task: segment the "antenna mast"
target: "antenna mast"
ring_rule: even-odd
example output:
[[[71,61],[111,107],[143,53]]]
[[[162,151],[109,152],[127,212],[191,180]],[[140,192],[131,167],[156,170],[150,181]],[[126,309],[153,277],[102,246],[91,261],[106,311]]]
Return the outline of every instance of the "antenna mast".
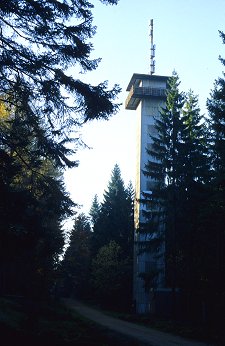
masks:
[[[151,19],[150,22],[149,26],[150,28],[150,35],[149,33],[150,39],[150,48],[151,46],[150,51],[150,73],[151,75],[155,73],[155,59],[154,61],[155,55],[155,44],[153,44],[153,19]]]

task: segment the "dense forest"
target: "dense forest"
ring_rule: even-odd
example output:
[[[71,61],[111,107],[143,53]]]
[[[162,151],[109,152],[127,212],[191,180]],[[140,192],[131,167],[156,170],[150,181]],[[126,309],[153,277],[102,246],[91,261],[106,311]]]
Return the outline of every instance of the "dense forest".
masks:
[[[203,116],[198,105],[198,97],[191,91],[185,93],[179,89],[180,83],[178,75],[174,72],[168,83],[166,103],[155,120],[157,135],[151,136],[152,144],[147,150],[150,159],[145,166],[144,174],[152,179],[151,192],[144,193],[141,202],[147,205],[145,213],[146,223],[140,226],[140,232],[150,235],[147,242],[139,245],[146,251],[152,251],[155,255],[162,256],[161,249],[164,248],[165,274],[165,287],[172,288],[172,315],[174,319],[183,318],[194,323],[198,323],[223,333],[225,299],[225,231],[224,227],[225,215],[225,188],[224,184],[225,144],[225,117],[224,78],[219,78],[216,82],[207,102],[208,115]],[[143,276],[149,288],[154,288],[155,281],[158,273],[150,271]],[[222,32],[220,34],[224,41],[225,36]],[[220,58],[223,65],[225,60]]]
[[[54,282],[57,268],[65,243],[65,238],[62,226],[63,220],[74,213],[74,205],[65,189],[63,178],[65,168],[78,166],[74,156],[81,143],[76,131],[86,122],[96,119],[107,119],[119,109],[115,99],[120,90],[117,84],[112,90],[108,90],[106,81],[94,86],[70,75],[69,71],[70,67],[76,67],[78,72],[92,71],[97,68],[99,60],[91,60],[92,45],[88,42],[95,33],[92,14],[92,3],[85,1],[9,1],[0,3],[0,21],[1,25],[0,46],[0,153],[1,160],[0,173],[0,188],[1,192],[0,209],[0,290],[1,294],[22,294],[38,297],[48,294]],[[107,0],[102,2],[106,4],[116,4],[117,1]]]
[[[104,194],[103,202],[99,204],[97,195],[94,197],[89,217],[81,213],[75,219],[74,226],[70,236],[70,244],[65,253],[64,258],[61,264],[62,292],[73,297],[88,298],[96,301],[104,306],[114,308],[125,310],[129,310],[132,304],[132,287],[133,265],[133,204],[134,194],[131,182],[126,189],[124,185],[119,166],[116,164],[112,171],[112,175]]]

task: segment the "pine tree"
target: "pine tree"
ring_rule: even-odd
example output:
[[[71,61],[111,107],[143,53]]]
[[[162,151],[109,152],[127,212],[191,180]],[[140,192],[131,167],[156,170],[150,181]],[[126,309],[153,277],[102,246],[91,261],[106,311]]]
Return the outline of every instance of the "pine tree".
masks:
[[[132,225],[131,197],[124,185],[119,166],[116,164],[112,171],[111,180],[109,181],[107,190],[105,190],[104,194],[104,198],[102,203],[100,213],[97,221],[93,230],[93,242],[95,251],[101,247],[107,244],[112,240],[113,240],[120,245],[125,256],[129,253],[130,255],[130,250],[132,247],[131,232],[133,232]]]
[[[130,181],[126,189],[127,195],[127,206],[128,226],[127,245],[127,253],[132,261],[133,261],[134,241],[134,198],[135,194],[132,182]]]
[[[73,296],[83,297],[88,294],[89,290],[90,272],[90,265],[91,261],[90,254],[91,227],[89,218],[83,213],[80,213],[75,219],[73,228],[71,232],[70,237],[69,245],[65,253],[64,258],[62,262],[61,268],[63,274],[64,288],[64,293],[68,295]]]
[[[0,180],[1,193],[0,208],[0,247],[1,259],[0,271],[3,278],[1,290],[6,293],[21,294],[46,294],[49,290],[55,269],[57,265],[64,246],[64,236],[62,228],[62,222],[66,217],[71,215],[73,204],[65,191],[61,172],[55,168],[51,160],[45,158],[38,154],[36,140],[28,124],[24,121],[23,114],[17,110],[0,119],[0,153],[1,157]]]
[[[93,48],[89,41],[95,33],[95,28],[92,23],[92,3],[85,0],[60,1],[56,0],[20,1],[9,0],[0,3],[0,24],[1,28],[0,41],[0,90],[1,100],[9,107],[15,107],[24,113],[34,135],[38,140],[38,149],[42,155],[46,155],[57,161],[58,165],[76,166],[76,162],[69,160],[67,156],[73,151],[67,147],[67,143],[72,141],[72,131],[83,123],[93,119],[106,119],[118,110],[118,105],[113,102],[120,89],[116,84],[111,91],[107,89],[107,81],[95,86],[83,82],[74,76],[71,68],[77,66],[76,73],[91,71],[97,68],[99,59],[91,60],[90,55]],[[116,4],[118,0],[103,0],[104,4]],[[78,144],[77,137],[74,141]]]
[[[183,182],[189,186],[193,182],[205,183],[209,181],[210,177],[209,175],[207,176],[206,172],[210,169],[208,156],[209,146],[209,135],[208,124],[207,120],[204,116],[200,114],[200,109],[198,105],[198,97],[190,90],[186,95],[185,100],[185,104],[183,110],[182,119],[185,128],[182,134],[181,141],[183,144],[183,148],[184,158],[183,162],[184,166],[183,170],[184,170]]]
[[[144,243],[144,251],[148,249],[153,252],[161,252],[161,245],[164,240],[166,241],[166,255],[169,260],[167,263],[172,263],[173,285],[175,287],[177,279],[177,272],[178,248],[177,242],[178,240],[178,222],[180,208],[179,193],[179,186],[181,179],[182,167],[181,162],[183,158],[181,152],[181,145],[180,141],[183,130],[182,115],[182,111],[185,101],[183,93],[179,91],[179,76],[174,72],[168,83],[167,97],[165,107],[161,109],[159,117],[155,119],[155,127],[157,131],[157,136],[151,136],[153,142],[150,149],[146,149],[151,158],[145,166],[144,174],[152,179],[152,188],[150,193],[143,193],[144,200],[148,207],[148,211],[144,212],[147,222],[140,231],[146,233],[148,241]]]
[[[97,222],[100,215],[101,208],[100,204],[98,200],[98,196],[96,195],[95,195],[92,202],[91,208],[89,214],[91,218],[91,221],[93,226],[94,228],[94,226]]]
[[[207,106],[209,114],[211,121],[211,126],[213,137],[213,156],[212,158],[214,171],[214,175],[218,183],[223,183],[225,171],[225,161],[224,140],[225,128],[224,124],[225,120],[225,98],[224,94],[225,90],[225,77],[224,79],[225,74],[223,72],[223,77],[218,78],[215,82],[214,89],[211,93],[210,97],[207,101]],[[225,45],[225,35],[223,32],[219,32],[222,39]],[[223,66],[225,66],[225,60],[220,56],[220,60]]]
[[[185,287],[193,283],[191,278],[197,275],[195,271],[197,268],[198,246],[200,246],[201,240],[204,235],[198,232],[199,223],[201,222],[201,211],[203,207],[202,204],[207,192],[207,185],[210,180],[210,162],[208,152],[209,154],[209,133],[206,120],[203,115],[200,114],[200,110],[198,104],[198,98],[190,90],[186,95],[186,99],[182,115],[184,126],[184,130],[181,138],[183,161],[179,162],[183,165],[183,173],[181,183],[181,190],[183,202],[182,204],[183,212],[182,241],[183,255],[183,259],[186,264],[185,267],[186,279],[184,283]]]
[[[159,117],[155,119],[156,136],[151,136],[152,142],[151,148],[146,150],[151,157],[145,167],[144,174],[150,178],[152,188],[149,193],[143,193],[143,202],[148,205],[148,210],[145,211],[146,223],[140,230],[148,235],[148,241],[144,243],[144,251],[148,251],[156,256],[160,255],[160,246],[165,242],[165,257],[167,285],[173,288],[174,293],[177,286],[188,291],[196,289],[197,275],[200,280],[199,265],[199,250],[204,233],[200,233],[201,211],[206,193],[206,184],[209,180],[208,139],[208,131],[198,105],[198,99],[191,91],[185,95],[184,93],[179,91],[179,77],[175,73],[169,80],[165,107],[161,109]],[[152,273],[151,280],[153,280],[157,273]],[[174,294],[174,310],[175,306],[175,292]]]
[[[120,307],[131,307],[132,295],[133,251],[133,188],[131,183],[125,188],[120,169],[116,164],[112,171],[111,178],[108,184],[108,187],[104,194],[104,198],[99,210],[97,210],[97,217],[94,222],[92,240],[92,273],[93,281],[92,279],[93,289],[95,290],[97,299],[105,303]]]
[[[212,137],[212,149],[211,153],[212,171],[211,192],[205,210],[205,229],[209,235],[207,244],[207,252],[210,263],[204,266],[204,271],[206,280],[205,284],[211,296],[215,297],[215,298],[212,304],[216,307],[218,314],[214,315],[213,319],[220,328],[220,332],[224,340],[224,328],[220,317],[224,310],[225,306],[225,287],[223,278],[225,274],[225,232],[224,230],[225,216],[225,134],[225,75],[223,71],[223,76],[218,78],[215,82],[214,87],[211,93],[210,98],[206,101],[210,119],[210,126]],[[224,45],[225,43],[225,34],[221,31],[220,34]],[[224,67],[225,65],[225,61],[221,56],[219,59]]]

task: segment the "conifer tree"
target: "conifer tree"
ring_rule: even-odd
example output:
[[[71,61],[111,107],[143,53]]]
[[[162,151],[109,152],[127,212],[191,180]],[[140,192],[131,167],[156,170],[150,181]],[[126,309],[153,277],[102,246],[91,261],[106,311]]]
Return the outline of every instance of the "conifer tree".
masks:
[[[142,193],[149,210],[144,213],[148,223],[140,230],[148,235],[148,240],[145,245],[152,251],[159,249],[164,237],[166,242],[166,250],[172,264],[173,281],[173,285],[176,285],[177,265],[178,249],[177,243],[178,239],[178,220],[180,203],[179,200],[179,184],[181,180],[182,166],[180,163],[182,158],[180,141],[183,129],[183,125],[181,115],[185,100],[183,93],[179,91],[179,76],[174,72],[168,83],[167,97],[165,106],[160,111],[159,117],[155,118],[155,127],[157,131],[157,136],[151,136],[153,142],[150,149],[147,149],[147,152],[151,157],[145,166],[144,174],[152,179],[152,191],[149,193]],[[169,236],[167,231],[169,229]]]
[[[127,253],[132,260],[133,260],[134,242],[134,197],[135,195],[133,185],[131,181],[130,181],[126,189],[127,195],[127,206],[128,224],[128,228],[127,245]]]
[[[225,156],[224,143],[225,129],[224,125],[225,119],[225,99],[224,95],[225,87],[225,75],[223,72],[223,77],[218,78],[215,82],[214,88],[211,93],[210,97],[207,101],[207,105],[211,122],[213,146],[212,160],[214,172],[214,176],[217,180],[218,184],[223,183],[225,171]],[[223,32],[219,32],[222,39],[225,45],[225,35]],[[225,65],[225,60],[221,56],[219,59],[224,67]]]
[[[181,140],[183,144],[183,148],[184,158],[183,162],[184,164],[184,175],[183,180],[187,186],[190,186],[191,182],[197,182],[206,183],[210,177],[206,173],[209,169],[208,151],[209,149],[209,133],[207,125],[208,124],[206,118],[200,113],[200,109],[198,105],[198,99],[196,95],[191,90],[186,94],[182,117],[185,128],[182,135]]]
[[[125,188],[120,169],[117,163],[113,169],[107,190],[105,190],[103,202],[99,206],[95,196],[91,211],[94,218],[92,240],[92,283],[96,298],[102,303],[120,308],[126,308],[131,307],[132,295],[133,251],[133,205],[134,191],[131,183]]]
[[[182,119],[184,126],[181,138],[181,158],[180,163],[183,168],[179,190],[181,211],[180,212],[180,230],[178,240],[179,256],[177,281],[179,286],[185,295],[187,304],[187,317],[192,321],[196,313],[196,305],[201,306],[202,302],[202,298],[196,303],[200,291],[204,298],[204,290],[202,290],[202,269],[201,258],[208,258],[207,251],[208,234],[203,226],[202,228],[204,204],[208,197],[208,193],[210,177],[210,162],[209,158],[210,144],[208,126],[208,121],[200,112],[198,104],[198,99],[191,90],[185,96],[185,103],[182,112]]]
[[[109,181],[107,190],[105,190],[103,202],[102,202],[99,216],[93,230],[93,244],[95,251],[104,245],[108,244],[112,240],[113,240],[120,245],[125,256],[130,252],[130,248],[132,248],[131,233],[133,233],[132,225],[131,202],[131,191],[127,191],[124,185],[119,166],[116,164],[112,171],[111,180]]]
[[[51,160],[45,158],[38,154],[36,140],[28,124],[24,121],[23,114],[16,111],[8,112],[8,116],[0,120],[0,154],[1,158],[0,175],[1,198],[0,203],[0,251],[1,255],[0,272],[3,278],[1,290],[12,294],[46,294],[50,288],[50,284],[64,246],[64,236],[62,228],[62,221],[72,213],[73,203],[66,194],[61,172],[55,168]]]
[[[2,100],[7,106],[14,106],[23,111],[34,135],[38,140],[38,149],[43,156],[48,156],[55,160],[59,166],[73,166],[77,164],[66,157],[73,151],[67,147],[67,143],[73,141],[71,132],[83,123],[93,119],[106,119],[117,111],[118,107],[114,100],[120,89],[116,84],[111,91],[107,87],[107,81],[95,86],[83,82],[75,76],[71,68],[76,66],[76,74],[96,69],[100,59],[91,59],[90,55],[93,48],[89,41],[95,33],[95,27],[93,26],[92,3],[85,0],[65,0],[61,1],[55,0],[19,1],[9,0],[0,2],[0,95],[3,95]],[[104,4],[116,4],[118,0],[103,0]],[[74,142],[78,143],[76,137]]]
[[[91,208],[89,214],[91,218],[91,221],[93,226],[94,228],[94,226],[97,222],[100,215],[100,212],[101,208],[100,204],[98,200],[98,196],[96,195],[95,195],[92,202]]]
[[[61,266],[62,270],[64,285],[64,290],[67,295],[74,296],[83,297],[88,294],[89,289],[90,273],[90,265],[91,261],[90,254],[91,227],[89,218],[83,213],[80,213],[75,219],[73,228],[71,232],[70,237],[69,245],[65,253],[63,261]]]
[[[207,202],[204,215],[205,217],[205,228],[210,236],[208,237],[207,248],[208,257],[210,260],[210,265],[204,264],[204,270],[207,287],[213,297],[216,297],[212,304],[217,306],[218,315],[213,318],[220,327],[220,333],[222,333],[224,338],[224,328],[219,317],[221,312],[223,313],[225,306],[225,287],[223,278],[225,274],[225,233],[224,229],[225,217],[225,136],[225,75],[223,71],[223,76],[218,78],[215,82],[214,87],[211,93],[210,97],[207,101],[207,107],[209,112],[212,146],[211,156],[212,168],[211,192]],[[225,35],[223,32],[219,32],[224,45],[225,43]],[[224,67],[225,65],[225,59],[219,56],[219,59]]]
[[[160,110],[160,114],[155,120],[156,136],[151,136],[152,142],[151,148],[146,150],[150,156],[149,160],[145,167],[144,174],[151,179],[152,190],[148,193],[143,193],[144,203],[148,204],[148,209],[145,213],[146,223],[143,228],[143,232],[150,235],[144,249],[157,254],[156,250],[160,249],[160,245],[165,241],[165,253],[167,285],[173,288],[182,287],[188,290],[192,285],[192,289],[198,273],[199,246],[204,235],[199,232],[202,205],[205,195],[205,184],[209,180],[208,143],[208,132],[198,106],[198,99],[191,91],[185,95],[184,93],[179,91],[179,77],[175,73],[169,80],[165,107]]]

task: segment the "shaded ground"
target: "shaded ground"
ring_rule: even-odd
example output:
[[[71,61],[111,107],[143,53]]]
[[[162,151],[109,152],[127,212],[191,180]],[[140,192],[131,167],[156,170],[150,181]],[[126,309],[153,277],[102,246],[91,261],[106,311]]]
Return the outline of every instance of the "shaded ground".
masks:
[[[59,303],[51,301],[39,302],[22,298],[6,298],[0,297],[0,346],[143,346],[136,340],[114,332],[91,321],[84,318],[75,312],[63,306]]]
[[[130,338],[134,338],[142,343],[142,345],[161,346],[199,346],[214,345],[212,344],[206,343],[189,340],[181,337],[172,335],[168,333],[158,331],[154,329],[149,328],[132,323],[120,320],[109,316],[93,308],[91,308],[75,300],[69,299],[64,299],[63,302],[67,307],[75,311],[86,318],[95,322],[102,326],[107,328],[112,331],[117,332]]]

